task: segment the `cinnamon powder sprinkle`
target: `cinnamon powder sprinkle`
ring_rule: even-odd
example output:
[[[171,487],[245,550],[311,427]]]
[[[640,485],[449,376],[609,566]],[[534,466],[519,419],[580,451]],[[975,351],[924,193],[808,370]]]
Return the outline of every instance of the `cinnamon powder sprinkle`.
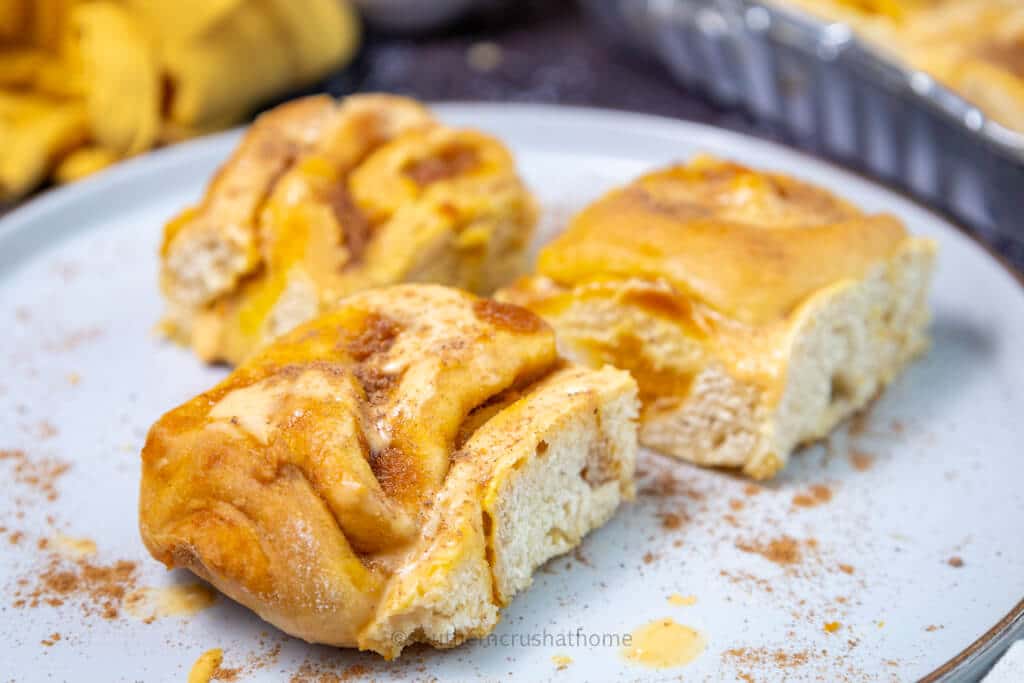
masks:
[[[667,530],[675,530],[680,528],[683,523],[683,517],[675,513],[667,512],[659,515],[662,527]]]
[[[49,501],[55,501],[59,496],[56,485],[60,477],[70,469],[70,464],[54,458],[30,459],[24,450],[17,449],[13,450],[0,450],[0,461],[7,461],[13,464],[13,482],[32,489],[42,495]]]
[[[30,589],[28,581],[19,581],[19,589],[15,591],[13,606],[17,608],[35,608],[45,605],[57,607],[73,600],[79,604],[83,613],[88,616],[97,615],[110,620],[118,618],[125,596],[134,589],[137,576],[137,566],[135,562],[121,560],[108,565],[94,563],[83,557],[76,560],[70,560],[54,553],[35,577],[35,584]]]
[[[783,650],[774,650],[766,648],[744,648],[727,649],[723,654],[723,659],[728,659],[739,665],[762,667],[772,667],[776,669],[786,669],[804,666],[811,660],[811,653],[805,651],[791,652]]]
[[[104,330],[97,327],[91,327],[73,331],[60,340],[44,342],[41,347],[48,352],[70,352],[103,336]]]
[[[795,495],[792,500],[793,505],[799,507],[812,507],[829,502],[832,498],[832,492],[827,486],[818,484],[813,486],[805,493]]]
[[[766,593],[774,593],[774,588],[769,580],[754,575],[747,572],[731,572],[724,570],[720,570],[719,575],[735,585],[746,586],[760,590]]]
[[[949,558],[947,562],[948,565],[954,568],[960,568],[964,566],[964,561],[958,556],[954,556]]]
[[[854,569],[851,565],[847,564],[839,564],[838,567],[841,572],[852,575],[854,573]]]
[[[50,647],[60,641],[62,637],[60,633],[54,632],[47,638],[41,641],[41,644],[45,646]]]
[[[862,436],[870,430],[871,426],[872,413],[878,399],[881,394],[881,389],[862,409],[849,418],[849,427],[848,432],[850,436]]]
[[[662,471],[653,477],[638,490],[641,495],[659,498],[667,498],[676,496],[679,492],[679,482],[670,472]]]
[[[58,434],[58,430],[53,424],[46,420],[43,420],[37,424],[37,433],[39,438],[45,440],[53,437]]]
[[[854,469],[861,472],[869,470],[872,466],[874,462],[874,457],[871,455],[861,451],[855,450],[849,453],[849,460]]]
[[[222,666],[218,666],[213,672],[210,680],[230,682],[237,681],[243,673],[242,667],[226,668]]]
[[[791,537],[783,536],[764,543],[753,541],[737,541],[735,545],[741,551],[760,555],[771,562],[778,564],[795,564],[801,562],[802,556],[799,542]]]
[[[277,663],[281,650],[281,644],[278,643],[260,653],[250,653],[242,665],[233,667],[225,667],[222,662],[212,673],[210,680],[226,682],[231,682],[246,679],[253,674]],[[261,636],[260,645],[266,648],[266,644]]]
[[[364,679],[371,672],[367,666],[360,664],[355,664],[337,672],[318,666],[307,660],[302,664],[297,672],[289,679],[289,683],[340,683]]]

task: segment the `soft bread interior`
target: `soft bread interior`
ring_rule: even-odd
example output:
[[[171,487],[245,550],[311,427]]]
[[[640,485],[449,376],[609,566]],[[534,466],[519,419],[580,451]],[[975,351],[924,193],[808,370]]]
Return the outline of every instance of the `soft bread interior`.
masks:
[[[560,351],[572,359],[587,364],[613,363],[631,371],[638,380],[643,406],[640,419],[640,441],[646,446],[701,465],[739,468],[754,478],[770,478],[783,467],[794,447],[826,436],[839,422],[866,406],[927,344],[928,309],[926,300],[936,245],[927,239],[909,239],[893,256],[872,266],[859,280],[843,280],[812,295],[778,329],[759,335],[764,338],[750,346],[746,366],[761,367],[758,357],[771,358],[772,386],[735,369],[743,366],[707,352],[687,315],[651,304],[653,296],[670,298],[670,288],[663,282],[627,280],[564,288],[544,278],[530,278],[498,294],[500,298],[527,306],[543,315],[558,330]]]
[[[886,262],[878,264],[860,281],[839,283],[813,297],[798,312],[786,348],[787,364],[785,390],[764,433],[766,447],[744,466],[752,476],[769,476],[782,467],[793,447],[823,438],[840,422],[863,408],[897,377],[910,361],[926,350],[928,343],[927,329],[930,317],[927,299],[936,250],[935,242],[924,239],[911,239],[901,250]]]
[[[622,500],[632,499],[636,445],[636,388],[628,374],[607,367],[595,373],[579,367],[567,367],[538,382],[528,393],[484,423],[460,450],[438,501],[431,527],[425,531],[422,551],[389,586],[374,623],[364,631],[359,646],[395,655],[407,644],[420,641],[447,648],[490,631],[498,621],[498,610],[531,584],[533,572],[549,559],[574,549],[588,532],[606,523]],[[459,544],[434,543],[441,526],[458,529]]]

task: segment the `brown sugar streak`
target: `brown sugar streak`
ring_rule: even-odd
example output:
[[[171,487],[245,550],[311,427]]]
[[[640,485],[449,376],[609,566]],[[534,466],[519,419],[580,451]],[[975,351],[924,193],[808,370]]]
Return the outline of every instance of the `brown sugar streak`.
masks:
[[[475,168],[479,165],[479,159],[475,150],[467,147],[456,146],[444,150],[441,154],[414,162],[404,169],[404,174],[418,184],[424,186],[460,175]]]
[[[546,323],[538,316],[526,309],[515,305],[495,301],[488,299],[481,299],[474,302],[473,310],[476,317],[499,328],[515,333],[528,334],[538,332],[546,327]]]
[[[329,205],[343,233],[345,246],[349,253],[349,264],[360,263],[372,236],[373,229],[367,218],[358,208],[352,198],[345,184],[338,183],[331,186],[324,198]]]
[[[371,356],[389,350],[401,330],[400,326],[395,321],[380,315],[372,314],[367,317],[363,332],[349,342],[346,348],[356,361],[363,362]]]

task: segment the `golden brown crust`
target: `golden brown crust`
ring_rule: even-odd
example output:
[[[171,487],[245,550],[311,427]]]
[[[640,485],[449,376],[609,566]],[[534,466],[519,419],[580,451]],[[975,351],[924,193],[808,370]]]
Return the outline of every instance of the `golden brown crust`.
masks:
[[[355,294],[336,310],[293,330],[241,365],[221,384],[164,415],[151,429],[144,449],[139,521],[144,542],[156,558],[168,565],[189,568],[285,630],[311,640],[397,653],[412,632],[384,646],[362,634],[387,613],[380,605],[397,575],[444,538],[462,558],[481,552],[485,539],[457,526],[438,500],[465,500],[478,507],[484,494],[477,489],[497,474],[483,462],[515,450],[510,443],[498,451],[481,441],[480,430],[502,414],[524,434],[536,429],[542,415],[526,412],[546,392],[577,386],[580,415],[595,411],[599,373],[580,368],[550,380],[562,370],[551,329],[530,312],[507,304],[487,306],[471,294],[436,286],[406,285]],[[626,491],[633,472],[621,464],[616,476]],[[494,308],[502,313],[494,320],[478,312]],[[453,479],[452,464],[461,460],[462,475]]]
[[[629,186],[611,192],[582,211],[566,231],[540,253],[538,271],[561,284],[571,286],[599,280],[635,277],[666,280],[680,295],[744,324],[763,324],[785,318],[808,295],[832,282],[860,275],[871,264],[891,254],[907,234],[897,219],[886,215],[868,216],[826,191],[781,175],[759,173],[730,162],[701,157],[686,166],[676,166],[643,176]]]
[[[172,221],[166,229],[162,280],[170,305],[169,326],[173,335],[191,344],[203,359],[238,362],[264,342],[337,303],[344,296],[362,289],[408,281],[438,282],[487,293],[516,270],[535,221],[533,201],[519,179],[511,156],[497,140],[476,131],[450,129],[437,122],[422,105],[404,98],[379,95],[357,95],[336,103],[324,97],[287,105],[290,109],[266,113],[242,141],[240,148],[211,185],[202,204]],[[305,133],[301,146],[284,135],[283,122]],[[298,125],[310,117],[309,109],[317,110],[316,125]]]
[[[256,266],[256,226],[258,210],[279,179],[300,157],[311,149],[336,106],[329,97],[318,96],[299,100],[278,107],[258,117],[228,162],[218,170],[199,205],[184,212],[167,225],[160,253],[168,262],[180,257],[178,251],[195,242],[223,241],[226,247],[237,252],[229,270],[220,281],[203,285],[172,268],[162,270],[162,283],[167,296],[186,303],[205,303],[231,288],[239,278],[250,272]]]
[[[557,329],[561,350],[574,360],[596,367],[607,364],[630,371],[638,383],[642,402],[641,441],[651,447],[704,464],[739,467],[761,479],[781,469],[794,445],[824,436],[835,423],[895,375],[897,369],[922,348],[927,311],[923,298],[935,245],[909,236],[901,223],[892,216],[867,214],[825,190],[780,174],[764,173],[712,157],[698,157],[690,163],[652,172],[592,203],[574,218],[566,231],[540,252],[537,275],[524,278],[495,296],[539,313]],[[831,371],[839,384],[854,387],[827,406]],[[808,410],[793,407],[798,394]]]

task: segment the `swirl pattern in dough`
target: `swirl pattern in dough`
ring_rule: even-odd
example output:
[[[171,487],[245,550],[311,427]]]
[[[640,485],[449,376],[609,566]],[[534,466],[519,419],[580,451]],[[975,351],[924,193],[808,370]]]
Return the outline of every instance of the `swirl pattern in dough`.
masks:
[[[636,442],[636,385],[627,373],[610,368],[594,370],[568,364],[558,357],[551,327],[525,309],[435,285],[402,285],[354,294],[336,310],[296,328],[246,361],[218,386],[164,415],[151,429],[143,453],[140,517],[141,534],[152,555],[170,567],[187,567],[285,631],[310,641],[374,650],[391,658],[413,641],[449,646],[490,631],[513,594],[529,585],[532,571],[547,559],[575,547],[586,532],[606,522],[621,500],[632,496]]]
[[[517,174],[511,154],[499,141],[480,132],[443,126],[419,103],[405,98],[382,95],[354,95],[337,102],[327,97],[312,97],[284,104],[256,119],[230,159],[212,180],[202,201],[173,219],[166,227],[162,252],[161,285],[169,305],[164,327],[171,336],[190,345],[203,360],[237,363],[265,342],[330,308],[345,296],[363,289],[405,282],[435,282],[486,294],[517,275],[535,223],[536,206]]]

